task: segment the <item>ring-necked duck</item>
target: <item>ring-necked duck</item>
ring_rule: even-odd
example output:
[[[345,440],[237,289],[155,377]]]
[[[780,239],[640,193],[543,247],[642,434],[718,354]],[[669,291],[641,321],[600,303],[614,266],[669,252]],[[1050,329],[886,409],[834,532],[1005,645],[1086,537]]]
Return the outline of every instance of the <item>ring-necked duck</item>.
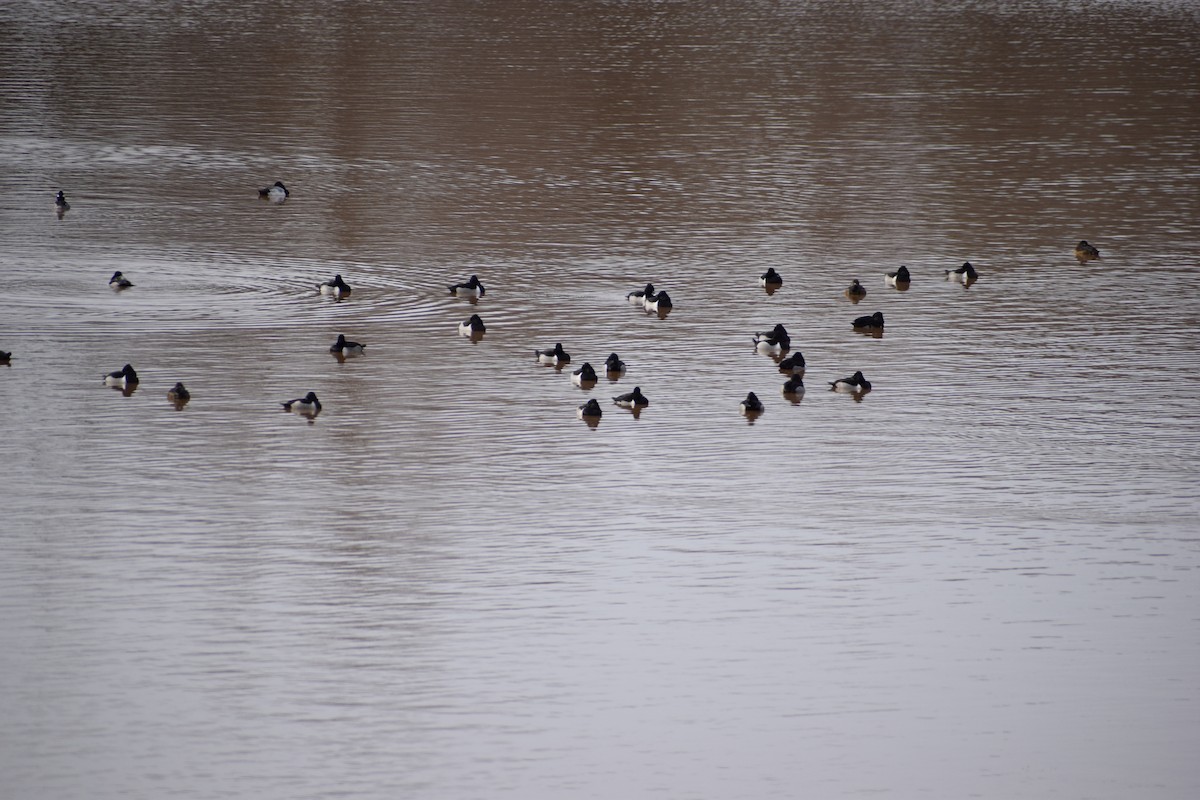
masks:
[[[362,355],[366,346],[357,342],[347,340],[343,334],[339,334],[335,343],[329,347],[329,351],[334,354],[344,356],[353,356]]]
[[[643,301],[643,306],[646,311],[664,311],[673,308],[673,302],[666,291],[660,291],[652,296],[646,295]]]
[[[322,406],[315,393],[311,391],[302,398],[286,401],[281,403],[285,411],[293,412],[312,415],[317,413],[321,410]]]
[[[581,387],[586,384],[590,384],[594,385],[598,378],[597,374],[590,363],[584,362],[579,369],[572,372],[571,379],[572,383]]]
[[[954,270],[945,270],[945,274],[948,279],[952,278],[961,282],[966,283],[976,280],[978,277],[978,271],[968,262],[964,262],[963,265]]]
[[[911,280],[911,276],[907,267],[902,264],[897,271],[885,273],[885,282],[889,285],[895,286],[909,283]]]
[[[635,387],[632,392],[613,397],[613,400],[616,405],[626,408],[641,408],[649,405],[649,401],[641,392],[639,387]]]
[[[856,371],[853,376],[846,378],[842,378],[829,383],[832,390],[841,392],[856,393],[867,391],[871,389],[871,383],[864,378],[862,371]]]
[[[570,362],[570,355],[564,351],[561,343],[556,343],[554,347],[541,350],[535,350],[535,355],[540,363],[547,364],[564,364]]]
[[[805,360],[803,355],[800,351],[796,351],[779,362],[779,371],[787,373],[803,373],[805,369]]]
[[[342,297],[349,296],[352,291],[351,287],[345,283],[341,275],[337,274],[331,279],[318,285],[319,292],[324,295],[330,295],[336,297]]]
[[[259,189],[258,192],[260,198],[269,200],[277,203],[282,202],[290,195],[290,191],[286,187],[281,181],[276,181],[273,185]]]
[[[104,383],[109,386],[120,387],[125,387],[136,385],[139,381],[138,375],[134,369],[130,364],[126,364],[121,370],[109,373],[104,378]]]
[[[478,314],[472,314],[468,319],[459,325],[458,330],[459,334],[463,336],[479,336],[486,332],[486,328],[482,320]]]
[[[0,351],[0,364],[10,364],[12,355],[12,352],[8,351]]]
[[[626,366],[624,362],[620,360],[616,352],[612,352],[606,359],[605,366],[606,372],[610,377],[622,375],[626,372]]]
[[[754,392],[749,392],[746,397],[739,405],[739,409],[742,414],[756,414],[764,412],[764,405]]]
[[[629,292],[626,296],[628,303],[635,305],[643,305],[646,298],[655,295],[655,289],[653,284],[647,283],[643,289]]]
[[[775,271],[773,267],[769,267],[767,271],[760,276],[759,281],[759,285],[763,287],[772,286],[781,286],[783,282],[781,276]]]
[[[596,419],[602,417],[602,409],[596,399],[589,399],[587,402],[579,406],[577,410],[577,416],[581,419],[591,418]]]
[[[790,394],[794,395],[803,393],[805,389],[802,377],[799,375],[793,375],[783,384],[782,391],[786,394]]]
[[[487,291],[476,275],[471,275],[468,281],[449,286],[450,294],[461,296],[474,296],[483,297]]]
[[[1074,252],[1076,258],[1081,263],[1100,258],[1100,254],[1097,248],[1090,244],[1085,240],[1081,240],[1076,246]]]
[[[783,324],[776,324],[771,331],[756,332],[753,337],[757,352],[766,354],[775,354],[790,349],[790,337]]]
[[[129,288],[134,285],[130,280],[125,277],[121,271],[115,271],[109,281],[109,286],[115,290],[121,290]]]

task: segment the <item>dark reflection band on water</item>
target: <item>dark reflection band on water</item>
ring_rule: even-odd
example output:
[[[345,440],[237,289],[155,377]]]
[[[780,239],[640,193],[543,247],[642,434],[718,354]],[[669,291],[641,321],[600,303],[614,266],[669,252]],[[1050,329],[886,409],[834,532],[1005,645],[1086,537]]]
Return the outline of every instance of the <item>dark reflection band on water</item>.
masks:
[[[1193,797],[1200,781],[1188,744],[1197,726],[1190,668],[1200,653],[1194,621],[1200,390],[1193,313],[1200,235],[1197,9],[1192,3],[657,3],[288,3],[0,5],[0,261],[9,285],[0,302],[5,473],[0,541],[0,795],[18,797],[630,797],[967,796]],[[803,399],[785,395],[777,358],[757,352],[751,336],[782,322],[805,361]],[[626,374],[580,389],[569,374],[618,352]],[[649,282],[671,294],[670,313],[648,313],[625,298]],[[127,397],[101,379],[128,362],[142,379]],[[869,394],[830,392],[828,383],[859,370],[873,384]],[[573,359],[561,368],[536,364],[532,351],[561,341]],[[281,401],[317,393],[319,415],[283,413]],[[339,359],[328,351],[339,334],[367,345],[364,355]],[[635,415],[611,402],[637,385],[651,402]],[[475,273],[488,289],[473,301],[447,290]],[[850,322],[880,311],[883,335],[856,334]],[[316,289],[338,273],[354,288],[339,301]],[[750,425],[737,406],[750,390],[766,405]],[[488,327],[476,342],[457,334],[471,313]],[[945,276],[968,260],[979,272],[969,286]],[[575,411],[591,397],[604,411],[591,427]],[[291,191],[283,203],[256,196],[278,179]],[[193,395],[180,409],[165,394],[180,380]],[[1086,238],[1101,258],[1080,264],[1073,248]],[[772,293],[757,281],[771,267],[784,279]],[[119,270],[135,285],[116,293],[106,283]],[[857,304],[843,294],[853,278],[867,289]],[[911,285],[884,283],[904,263]]]

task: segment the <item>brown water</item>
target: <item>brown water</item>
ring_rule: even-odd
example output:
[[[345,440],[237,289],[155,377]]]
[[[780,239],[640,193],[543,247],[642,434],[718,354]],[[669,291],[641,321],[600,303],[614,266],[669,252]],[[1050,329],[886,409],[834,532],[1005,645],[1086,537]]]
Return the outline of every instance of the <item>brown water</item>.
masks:
[[[1200,793],[1200,695],[1198,272],[1200,248],[1200,11],[1194,3],[415,2],[0,3],[0,324],[3,478],[0,484],[0,798],[793,798],[798,797],[1191,798]],[[781,396],[783,377],[749,337],[782,321],[809,363],[801,402]],[[569,383],[569,369],[616,350],[629,373],[585,392]],[[650,281],[677,304],[663,319],[626,304],[624,294]],[[131,361],[143,381],[130,396],[101,385],[101,376]],[[277,403],[314,390],[325,405],[314,421],[282,412]],[[862,398],[828,392],[826,383],[861,369],[875,386]],[[326,350],[339,332],[368,345],[366,355],[339,363]],[[532,352],[560,340],[573,356],[571,368],[538,366]],[[445,290],[475,272],[489,290],[475,305]],[[344,302],[318,296],[314,286],[340,272],[355,290]],[[880,339],[853,332],[849,320],[880,310],[888,322]],[[652,401],[637,417],[608,400],[638,385]],[[281,178],[293,193],[281,206],[258,200],[255,190]],[[593,428],[575,418],[575,407],[595,395],[605,414]],[[454,332],[475,311],[489,328],[475,344]],[[943,276],[968,259],[981,275],[968,289]],[[768,408],[748,422],[736,405],[752,389]],[[903,262],[915,276],[903,293],[882,280]],[[164,395],[180,379],[194,396],[180,411]],[[1103,257],[1081,266],[1071,252],[1083,238]],[[756,282],[768,266],[785,279],[770,296]],[[856,306],[841,295],[853,277],[869,290]],[[117,294],[105,284],[116,269],[136,284]],[[60,188],[73,206],[59,219],[51,203]]]

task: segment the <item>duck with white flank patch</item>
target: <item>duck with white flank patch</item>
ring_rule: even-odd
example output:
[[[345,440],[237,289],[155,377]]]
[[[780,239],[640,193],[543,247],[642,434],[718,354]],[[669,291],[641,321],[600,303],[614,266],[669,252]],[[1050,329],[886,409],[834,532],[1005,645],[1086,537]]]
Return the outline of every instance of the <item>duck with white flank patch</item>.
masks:
[[[471,275],[467,281],[452,285],[448,288],[451,295],[462,296],[483,297],[487,291],[476,275]]]
[[[624,408],[642,408],[649,405],[649,401],[641,392],[639,387],[635,387],[632,392],[613,397],[614,404]]]
[[[657,311],[660,312],[670,310],[673,306],[673,302],[666,291],[661,291],[651,296],[646,296],[643,301],[643,306],[646,311],[651,312]]]
[[[121,370],[109,373],[105,376],[103,381],[106,385],[119,388],[126,388],[138,384],[139,380],[137,373],[130,364],[125,364]]]
[[[57,193],[55,200],[55,209],[60,219],[64,213],[70,209],[70,205],[67,200],[63,191],[59,190]]]
[[[613,352],[606,358],[605,369],[608,377],[612,378],[622,376],[626,371],[626,364],[618,357],[617,353]]]
[[[281,181],[276,181],[273,185],[258,189],[259,198],[276,203],[281,203],[290,196],[290,192]]]
[[[636,305],[643,305],[646,298],[655,295],[655,288],[652,283],[647,283],[643,289],[629,292],[626,296],[627,301],[631,304]]]
[[[862,393],[871,389],[871,383],[864,378],[862,371],[856,371],[851,377],[839,379],[829,383],[832,390],[847,393]]]
[[[581,387],[588,387],[592,386],[597,382],[598,378],[597,374],[590,363],[584,362],[579,369],[572,372],[571,379],[572,383]]]
[[[790,349],[790,337],[783,324],[776,324],[771,331],[756,332],[753,337],[756,349],[759,353],[768,354],[778,354]]]
[[[805,388],[802,376],[793,374],[783,385],[782,390],[784,394],[791,395],[795,395],[804,394]]]
[[[577,416],[581,419],[599,419],[602,415],[602,410],[597,399],[589,399],[588,401],[577,408]]]
[[[767,271],[760,276],[759,281],[759,285],[764,288],[769,287],[777,287],[782,286],[783,281],[781,276],[777,273],[773,267],[769,267]]]
[[[746,397],[739,405],[740,412],[744,415],[748,415],[761,414],[764,410],[764,405],[754,392],[749,392]]]
[[[553,365],[565,364],[570,362],[570,355],[563,348],[561,343],[556,343],[554,347],[541,350],[535,350],[535,355],[539,363]]]
[[[109,286],[115,291],[125,290],[135,285],[120,271],[115,271],[109,281]]]
[[[352,291],[351,287],[345,283],[341,275],[337,274],[333,278],[318,285],[318,289],[322,295],[329,295],[335,297],[349,297]]]
[[[964,262],[963,265],[954,270],[945,270],[945,274],[946,278],[956,280],[965,284],[975,281],[978,277],[978,272],[970,262]]]
[[[779,362],[778,366],[780,372],[789,373],[803,373],[805,370],[805,359],[801,351],[796,351]]]
[[[358,356],[364,354],[365,346],[361,343],[347,340],[343,334],[339,334],[335,343],[329,347],[329,352],[343,357]]]
[[[472,314],[468,319],[459,325],[458,330],[459,335],[466,337],[480,337],[486,332],[486,328],[482,320],[478,314]]]
[[[892,286],[902,286],[911,282],[911,276],[907,267],[902,264],[897,271],[885,273],[885,284]]]
[[[308,415],[314,415],[320,411],[322,406],[315,392],[309,391],[305,397],[282,402],[281,405],[285,411],[298,413]]]

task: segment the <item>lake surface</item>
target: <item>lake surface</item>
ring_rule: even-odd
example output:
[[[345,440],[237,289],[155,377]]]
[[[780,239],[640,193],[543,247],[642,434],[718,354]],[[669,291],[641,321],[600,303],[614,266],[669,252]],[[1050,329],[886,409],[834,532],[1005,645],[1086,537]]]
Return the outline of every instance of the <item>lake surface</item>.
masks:
[[[1193,798],[1200,794],[1200,377],[1200,7],[1193,3],[464,2],[0,3],[0,325],[3,477],[0,498],[0,798],[144,798]],[[808,361],[802,398],[782,395],[783,374],[750,338],[779,322]],[[581,390],[568,374],[617,351],[629,369]],[[624,299],[649,281],[675,299],[670,314],[647,313]],[[830,392],[827,383],[860,369],[874,386],[865,396]],[[324,405],[315,419],[283,411],[279,403],[314,390]],[[367,344],[366,355],[339,361],[327,349],[339,333]],[[132,394],[101,385],[128,361],[142,377]],[[637,385],[652,403],[635,416],[609,400]],[[852,331],[851,319],[881,310],[887,321],[881,337]],[[488,289],[476,303],[446,290],[474,273]],[[561,341],[571,366],[539,366],[533,353]],[[354,288],[341,302],[315,291],[336,273]],[[576,407],[592,396],[604,406],[598,425],[576,419]],[[455,333],[472,312],[488,325],[479,342]],[[970,287],[944,276],[967,260],[980,272]],[[756,420],[737,413],[748,390],[767,405]],[[292,191],[281,205],[256,196],[276,179]],[[902,263],[914,273],[906,292],[883,282]],[[1072,250],[1086,238],[1102,258],[1080,265]],[[181,409],[165,399],[177,380],[193,393]],[[769,266],[785,281],[770,295],[757,282]],[[868,289],[857,305],[842,294],[854,277]],[[118,269],[136,285],[118,293],[106,284]]]

